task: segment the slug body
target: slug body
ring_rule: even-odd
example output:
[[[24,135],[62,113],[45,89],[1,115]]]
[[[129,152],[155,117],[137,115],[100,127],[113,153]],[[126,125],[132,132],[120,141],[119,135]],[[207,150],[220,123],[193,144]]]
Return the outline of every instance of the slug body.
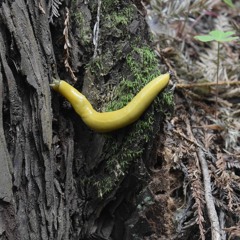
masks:
[[[95,131],[100,132],[108,132],[116,130],[124,127],[136,121],[144,112],[160,92],[166,87],[168,83],[170,78],[170,74],[163,74],[154,79],[145,86],[126,106],[118,110],[110,112],[106,112],[102,113],[95,111],[90,103],[85,96],[73,87],[66,82],[61,80],[55,80],[51,86],[54,90],[58,92],[66,98],[70,102],[77,114],[81,117],[85,124]]]

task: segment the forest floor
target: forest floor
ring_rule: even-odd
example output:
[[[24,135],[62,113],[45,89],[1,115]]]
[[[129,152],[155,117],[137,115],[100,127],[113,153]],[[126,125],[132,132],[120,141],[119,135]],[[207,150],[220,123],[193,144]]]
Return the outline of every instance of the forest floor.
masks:
[[[235,0],[233,8],[222,1],[188,1],[160,1],[151,0],[152,8],[147,10],[147,21],[154,35],[156,51],[162,61],[173,73],[172,83],[175,90],[175,112],[167,118],[164,131],[164,144],[159,147],[159,165],[153,170],[151,188],[159,202],[163,206],[161,210],[155,209],[159,214],[160,224],[169,231],[165,233],[166,239],[239,239],[240,235],[240,104],[240,82],[239,78],[240,60],[240,45],[239,38],[218,43],[217,41],[201,42],[193,37],[197,35],[206,35],[213,30],[220,30],[224,32],[234,31],[233,36],[240,36],[240,2]],[[217,69],[218,71],[218,85],[217,82]]]

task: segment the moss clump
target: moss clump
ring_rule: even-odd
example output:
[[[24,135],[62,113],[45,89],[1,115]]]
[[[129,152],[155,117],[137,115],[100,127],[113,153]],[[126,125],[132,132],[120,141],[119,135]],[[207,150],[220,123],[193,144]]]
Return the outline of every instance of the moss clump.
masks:
[[[128,54],[126,59],[127,67],[130,71],[131,79],[123,79],[120,84],[116,92],[116,96],[111,103],[110,102],[106,109],[108,111],[113,111],[121,108],[125,106],[145,85],[160,74],[158,67],[158,62],[155,55],[149,47],[144,46],[141,48],[134,47],[132,51]]]
[[[128,4],[123,2],[125,1],[115,0],[104,0],[102,3],[102,14],[104,18],[109,19],[114,20],[115,23],[122,23],[127,24],[125,20],[128,19],[132,18],[132,11],[134,8],[136,9],[133,4]],[[109,17],[110,15],[110,19]]]
[[[116,11],[110,14],[106,15],[105,20],[105,21],[109,22],[109,25],[107,26],[111,27],[119,25],[119,24],[127,26],[130,22],[132,19],[133,12],[133,8],[128,6],[129,7],[125,7],[119,11],[116,12]]]
[[[99,76],[105,76],[110,72],[112,67],[113,67],[114,63],[113,56],[111,51],[107,51],[99,56],[97,56],[93,61],[92,60],[88,66],[92,74],[99,78]]]
[[[103,27],[102,31],[103,35],[108,36],[110,37],[108,38],[124,38],[125,40],[131,37],[128,31],[128,27],[129,25],[132,21],[133,20],[136,13],[136,9],[131,5],[121,5],[123,6],[119,7],[112,8],[112,11],[105,12],[104,9],[102,15],[102,20],[101,24]]]
[[[84,10],[85,9],[78,9],[77,11],[73,13],[73,18],[77,28],[78,37],[80,42],[83,46],[88,45],[92,43],[92,32],[90,24],[90,19]]]
[[[172,94],[168,93],[163,93],[156,98],[151,106],[143,116],[134,124],[128,127],[127,131],[120,142],[116,135],[112,134],[107,136],[108,140],[105,147],[106,157],[105,173],[103,178],[96,181],[95,182],[99,195],[101,196],[113,190],[127,172],[131,164],[135,162],[141,161],[143,153],[144,147],[150,140],[154,134],[155,112],[164,112],[163,106],[167,106],[169,107],[173,105]],[[127,55],[126,62],[126,67],[129,71],[129,79],[123,79],[116,91],[116,95],[112,102],[106,107],[107,111],[113,111],[124,107],[147,83],[160,74],[158,67],[158,61],[155,55],[149,47],[145,46],[140,48],[134,47],[132,51]]]
[[[116,9],[119,5],[119,0],[105,0],[104,2],[103,0],[103,4],[102,2],[104,12],[110,12],[114,9]]]

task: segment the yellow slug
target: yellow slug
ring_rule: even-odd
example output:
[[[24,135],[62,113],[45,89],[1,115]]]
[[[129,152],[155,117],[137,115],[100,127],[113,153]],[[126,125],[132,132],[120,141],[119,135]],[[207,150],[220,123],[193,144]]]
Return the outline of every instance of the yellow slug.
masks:
[[[56,91],[63,95],[71,104],[76,112],[82,119],[85,124],[92,129],[98,132],[108,132],[116,130],[124,127],[134,122],[139,119],[144,112],[155,98],[167,85],[171,76],[167,73],[159,76],[154,79],[147,84],[126,106],[118,110],[110,112],[106,112],[102,113],[95,111],[90,103],[86,98],[86,97],[73,87],[66,82],[62,80],[58,80],[54,79],[54,81],[50,86]]]

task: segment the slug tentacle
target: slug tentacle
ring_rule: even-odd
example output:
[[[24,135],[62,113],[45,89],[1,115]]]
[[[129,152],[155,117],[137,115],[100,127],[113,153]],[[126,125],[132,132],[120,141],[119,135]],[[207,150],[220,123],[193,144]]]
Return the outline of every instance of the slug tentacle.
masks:
[[[160,92],[166,87],[168,83],[170,78],[170,74],[164,74],[154,79],[145,86],[126,106],[121,109],[114,111],[101,113],[94,110],[91,104],[86,97],[73,87],[66,82],[61,80],[54,79],[53,83],[49,85],[56,91],[63,95],[71,104],[76,112],[89,127],[94,130],[100,132],[108,132],[116,130],[124,127],[136,121],[144,112]]]
[[[54,90],[57,90],[60,84],[60,81],[62,81],[54,78],[51,79],[53,79],[53,83],[49,84]]]

